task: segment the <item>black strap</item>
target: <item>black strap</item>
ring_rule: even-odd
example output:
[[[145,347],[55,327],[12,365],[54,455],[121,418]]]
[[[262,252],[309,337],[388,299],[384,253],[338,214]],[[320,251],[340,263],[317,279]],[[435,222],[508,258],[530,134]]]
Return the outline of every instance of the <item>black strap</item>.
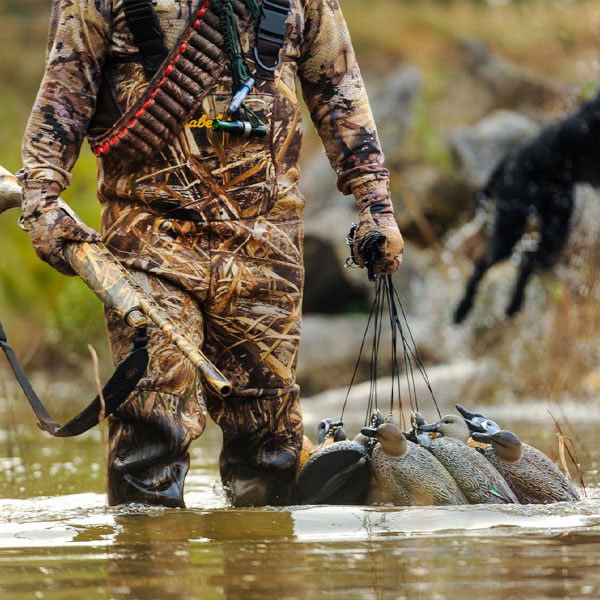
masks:
[[[149,80],[156,73],[168,53],[163,41],[163,34],[155,12],[152,0],[123,0],[123,8],[126,21],[130,30],[133,35],[134,41],[139,50],[142,65]]]
[[[78,435],[87,431],[100,422],[102,416],[106,417],[113,413],[127,398],[133,390],[145,372],[148,361],[148,353],[146,346],[148,339],[144,328],[137,329],[134,338],[134,348],[132,352],[117,368],[114,374],[103,388],[104,410],[102,415],[102,404],[99,395],[82,411],[66,424],[62,426],[49,414],[42,402],[34,391],[6,337],[2,324],[0,322],[0,344],[6,355],[13,371],[31,406],[38,419],[38,427],[56,437],[70,437]]]
[[[257,65],[257,75],[264,79],[273,77],[273,72],[281,65],[281,57],[280,52],[283,45],[286,31],[286,19],[291,9],[290,0],[262,0],[260,18],[257,29],[257,35],[254,55]]]

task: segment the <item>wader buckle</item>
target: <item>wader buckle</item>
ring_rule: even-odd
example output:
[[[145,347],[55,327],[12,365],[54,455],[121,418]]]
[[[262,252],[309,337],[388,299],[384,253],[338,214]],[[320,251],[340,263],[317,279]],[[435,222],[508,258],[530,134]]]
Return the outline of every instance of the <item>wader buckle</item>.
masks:
[[[254,57],[258,65],[264,70],[270,72],[275,71],[281,64],[282,60],[280,52],[283,45],[286,29],[286,20],[290,10],[290,5],[289,0],[263,0],[261,6],[261,15],[257,30],[257,41],[254,51]],[[276,63],[270,66],[264,63],[270,58]]]

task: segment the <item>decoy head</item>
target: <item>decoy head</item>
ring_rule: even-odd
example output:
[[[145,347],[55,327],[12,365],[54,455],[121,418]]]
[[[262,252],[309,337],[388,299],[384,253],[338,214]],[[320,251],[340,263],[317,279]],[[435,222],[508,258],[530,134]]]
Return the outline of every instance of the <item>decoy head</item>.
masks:
[[[391,413],[387,416],[386,415],[384,422],[386,423],[390,423],[397,426],[397,421],[395,416]]]
[[[338,442],[343,441],[347,439],[347,436],[344,429],[343,428],[341,422],[339,423],[341,424],[333,426],[333,440],[334,442]]]
[[[373,412],[371,416],[371,426],[375,428],[376,428],[380,425],[385,422],[385,420],[383,414],[380,410],[376,408]]]
[[[462,415],[470,430],[473,431],[492,434],[501,429],[498,424],[480,413],[472,413],[460,404],[455,404],[456,408],[461,415]]]
[[[420,431],[420,427],[426,425],[426,421],[423,415],[419,411],[415,411],[410,414],[411,430],[407,435],[407,439],[426,448],[431,448],[431,437],[429,433]]]
[[[416,411],[415,411],[411,413],[411,424],[414,430],[421,426],[426,424],[426,421],[424,417],[420,412]]]
[[[457,439],[467,444],[469,437],[469,429],[463,418],[456,415],[446,415],[436,423],[429,425],[423,425],[419,426],[419,431],[432,432],[437,432],[446,437]]]
[[[321,420],[318,426],[318,440],[319,444],[323,443],[328,435],[334,428],[342,426],[342,422],[329,418]]]
[[[399,458],[403,456],[407,453],[407,441],[403,432],[393,423],[383,423],[376,428],[368,427],[361,429],[361,433],[367,437],[376,438],[380,444],[383,452],[388,458]]]
[[[492,434],[475,432],[471,434],[474,441],[491,444],[497,455],[503,462],[512,463],[518,462],[522,455],[522,444],[520,440],[514,433],[507,430],[499,430]]]

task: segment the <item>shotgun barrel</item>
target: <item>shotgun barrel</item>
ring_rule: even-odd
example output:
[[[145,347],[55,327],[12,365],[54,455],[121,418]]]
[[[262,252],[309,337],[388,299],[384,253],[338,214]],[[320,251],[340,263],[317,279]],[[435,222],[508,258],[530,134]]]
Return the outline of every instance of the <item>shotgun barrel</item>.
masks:
[[[137,327],[147,324],[150,319],[198,370],[205,385],[222,397],[228,396],[232,390],[232,385],[204,354],[183,332],[103,244],[71,242],[65,245],[65,258],[75,272],[107,307],[113,310],[132,327]],[[13,174],[0,166],[0,213],[11,208],[20,206],[22,193],[21,188]],[[67,204],[60,200],[65,208],[74,219],[81,221]]]

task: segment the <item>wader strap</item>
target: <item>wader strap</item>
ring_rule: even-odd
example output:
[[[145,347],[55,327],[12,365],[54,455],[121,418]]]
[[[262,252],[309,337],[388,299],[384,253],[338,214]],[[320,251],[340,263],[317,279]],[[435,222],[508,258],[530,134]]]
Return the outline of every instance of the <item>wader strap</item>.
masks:
[[[166,57],[167,50],[163,42],[163,34],[157,18],[152,0],[123,0],[123,9],[128,27],[133,35],[134,41],[139,50],[142,65],[149,80],[155,74]]]
[[[273,72],[281,65],[281,57],[280,52],[283,45],[286,31],[286,20],[291,9],[290,0],[262,0],[260,18],[257,29],[257,35],[254,56],[257,66],[257,76],[264,79],[273,79]]]
[[[113,375],[104,387],[102,395],[105,403],[103,412],[100,396],[96,397],[85,409],[62,427],[48,412],[31,385],[7,339],[1,323],[0,324],[0,344],[21,387],[38,419],[38,427],[56,437],[70,437],[78,435],[87,431],[100,422],[104,418],[111,414],[124,402],[135,387],[145,372],[148,361],[148,353],[146,347],[148,339],[144,328],[137,329],[134,338],[134,348],[132,352],[117,368]]]
[[[131,107],[106,131],[99,135],[88,134],[88,140],[96,156],[103,157],[114,153],[121,159],[125,158],[134,161],[146,161],[178,135],[218,80],[227,63],[223,47],[220,18],[210,9],[210,0],[201,0],[202,4],[195,16],[195,20],[184,32],[154,76],[140,99]],[[239,0],[230,0],[238,18],[248,18],[248,8]]]

